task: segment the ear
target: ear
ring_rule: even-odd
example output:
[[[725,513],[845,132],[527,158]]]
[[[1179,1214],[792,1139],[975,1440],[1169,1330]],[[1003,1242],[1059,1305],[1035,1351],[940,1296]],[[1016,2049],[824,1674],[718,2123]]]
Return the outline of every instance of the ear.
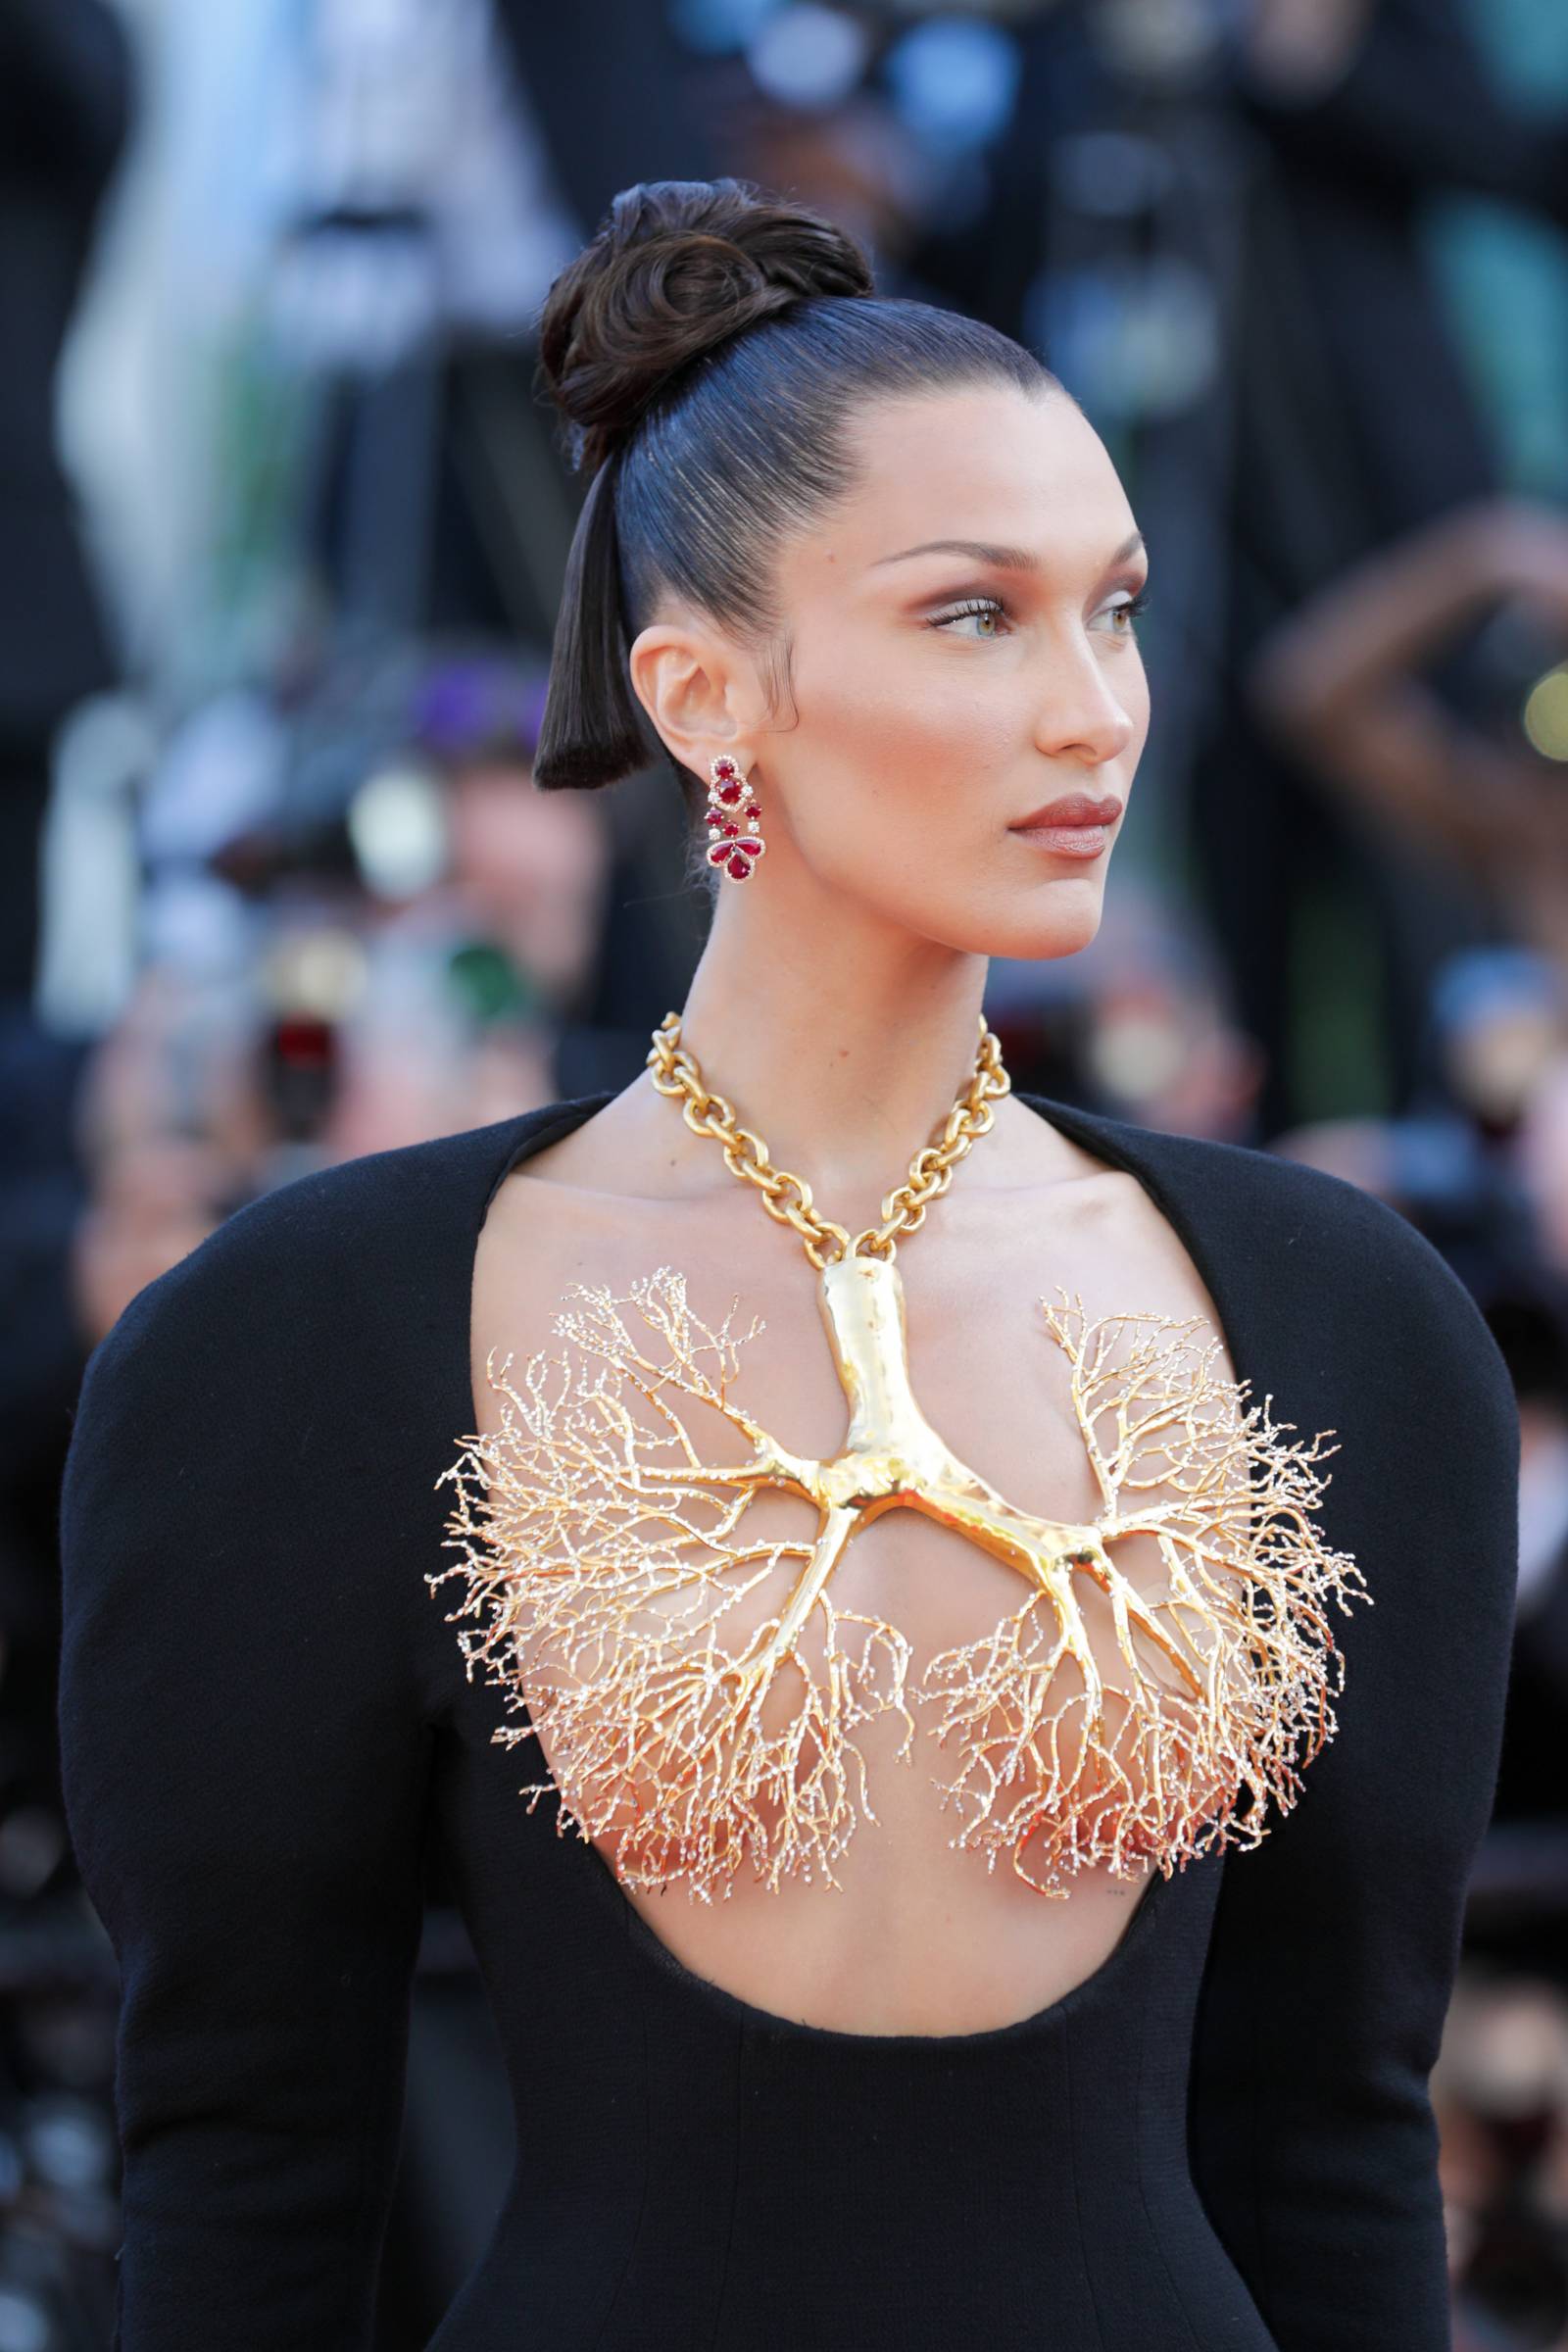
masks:
[[[663,744],[678,763],[705,779],[713,756],[725,751],[748,765],[747,735],[756,722],[757,688],[755,663],[716,626],[695,619],[653,623],[639,632],[629,651],[629,670],[634,692]]]

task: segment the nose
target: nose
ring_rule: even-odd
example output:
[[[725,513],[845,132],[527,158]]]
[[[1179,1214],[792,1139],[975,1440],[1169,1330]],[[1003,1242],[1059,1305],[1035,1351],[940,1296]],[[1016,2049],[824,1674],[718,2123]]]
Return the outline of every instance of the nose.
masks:
[[[1084,765],[1101,765],[1118,757],[1134,739],[1139,722],[1119,694],[1110,662],[1102,657],[1080,625],[1073,624],[1053,639],[1053,653],[1046,664],[1035,729],[1035,744],[1041,752],[1057,759],[1077,758]]]

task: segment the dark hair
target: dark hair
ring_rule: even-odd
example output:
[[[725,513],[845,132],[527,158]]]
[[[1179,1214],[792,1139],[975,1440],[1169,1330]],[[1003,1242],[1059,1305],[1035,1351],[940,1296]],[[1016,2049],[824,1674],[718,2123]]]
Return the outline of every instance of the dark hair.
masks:
[[[600,787],[647,763],[654,741],[628,680],[627,650],[665,587],[759,646],[777,636],[771,560],[778,541],[849,490],[854,476],[843,428],[851,411],[869,396],[923,393],[951,383],[998,379],[1037,392],[1058,383],[1036,356],[998,330],[925,302],[875,298],[870,265],[852,236],[812,212],[725,178],[638,184],[617,195],[595,238],[554,282],[541,313],[540,377],[565,417],[572,462],[592,474],[568,559],[533,776],[541,788]],[[691,807],[707,790],[674,761]]]

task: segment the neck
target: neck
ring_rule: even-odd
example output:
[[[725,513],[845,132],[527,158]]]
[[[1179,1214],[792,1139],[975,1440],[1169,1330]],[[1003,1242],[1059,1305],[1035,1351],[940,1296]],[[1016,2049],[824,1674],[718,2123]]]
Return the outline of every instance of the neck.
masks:
[[[740,1124],[761,1137],[772,1162],[805,1178],[825,1214],[843,1219],[846,1205],[876,1200],[905,1177],[911,1157],[939,1129],[974,1071],[988,957],[926,941],[855,907],[807,921],[775,874],[762,873],[743,886],[722,886],[709,938],[681,1013],[681,1046],[695,1056],[707,1087],[726,1097]],[[688,1143],[703,1151],[703,1141],[675,1122]]]

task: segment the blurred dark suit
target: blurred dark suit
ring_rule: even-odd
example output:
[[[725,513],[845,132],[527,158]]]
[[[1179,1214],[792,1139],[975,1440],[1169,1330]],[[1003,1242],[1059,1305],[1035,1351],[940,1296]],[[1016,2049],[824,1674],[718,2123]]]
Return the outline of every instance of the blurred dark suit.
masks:
[[[4,0],[0,8],[0,996],[29,992],[37,945],[37,842],[47,791],[50,738],[74,702],[110,681],[115,669],[77,534],[72,498],[55,451],[53,379],[90,249],[96,214],[127,132],[131,96],[131,59],[117,18],[103,0]]]

